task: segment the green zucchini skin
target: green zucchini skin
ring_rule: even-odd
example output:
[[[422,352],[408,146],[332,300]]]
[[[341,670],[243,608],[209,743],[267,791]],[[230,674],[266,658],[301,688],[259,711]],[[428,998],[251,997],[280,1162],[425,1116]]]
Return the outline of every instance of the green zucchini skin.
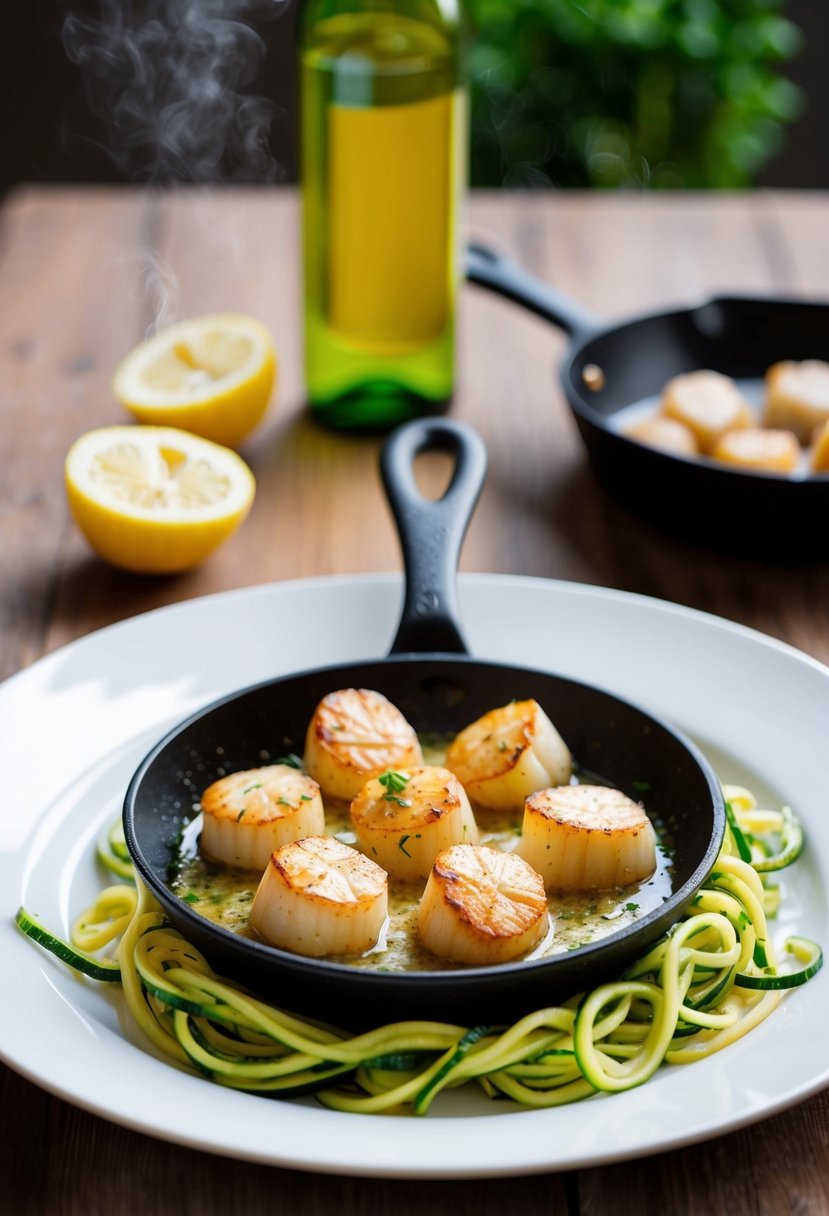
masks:
[[[529,1109],[549,1108],[604,1093],[621,1092],[646,1082],[663,1063],[682,1064],[722,1049],[733,1038],[734,1016],[724,1002],[733,988],[757,991],[742,997],[744,1034],[775,1007],[783,993],[807,982],[823,967],[823,949],[807,937],[789,937],[784,948],[795,959],[794,970],[775,966],[766,920],[781,896],[762,876],[792,863],[804,844],[799,824],[787,807],[775,813],[767,834],[747,830],[729,806],[730,842],[686,915],[618,981],[574,997],[563,1005],[535,1011],[508,1028],[483,1024],[469,1028],[434,1022],[395,1023],[353,1036],[291,1016],[216,975],[201,954],[172,927],[143,884],[110,886],[74,925],[71,942],[60,939],[21,906],[14,921],[21,932],[77,972],[97,981],[121,984],[127,1008],[148,1039],[177,1064],[223,1086],[274,1097],[313,1093],[329,1109],[367,1114],[405,1111],[423,1116],[443,1089],[473,1081],[493,1100],[508,1098]],[[97,853],[107,868],[124,878],[129,864],[117,826],[102,836]],[[93,954],[120,938],[119,961]]]
[[[762,974],[744,974],[738,973],[735,977],[735,986],[749,989],[770,991],[788,990],[803,985],[821,970],[824,960],[823,951],[819,944],[809,939],[801,937],[792,937],[786,940],[786,950],[800,959],[804,965],[793,972]]]
[[[24,934],[75,970],[97,981],[121,983],[121,968],[117,962],[98,958],[78,949],[68,942],[52,934],[33,916],[21,906],[15,917],[15,924]]]

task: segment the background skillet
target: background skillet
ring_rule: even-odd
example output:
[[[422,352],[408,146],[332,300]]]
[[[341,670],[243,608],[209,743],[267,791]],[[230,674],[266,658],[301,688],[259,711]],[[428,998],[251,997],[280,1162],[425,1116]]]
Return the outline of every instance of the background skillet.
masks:
[[[659,394],[670,377],[704,367],[737,378],[761,378],[770,365],[783,359],[829,358],[829,304],[761,297],[719,297],[690,308],[643,316],[613,324],[604,323],[572,300],[528,273],[513,260],[475,243],[466,250],[466,273],[469,281],[492,290],[552,322],[572,339],[560,369],[560,380],[596,473],[623,504],[654,523],[693,541],[731,552],[780,561],[829,557],[829,474],[793,477],[736,469],[705,458],[684,458],[651,448],[626,437],[613,427],[612,419],[621,409]],[[595,366],[601,370],[600,387],[589,387],[584,370]]]

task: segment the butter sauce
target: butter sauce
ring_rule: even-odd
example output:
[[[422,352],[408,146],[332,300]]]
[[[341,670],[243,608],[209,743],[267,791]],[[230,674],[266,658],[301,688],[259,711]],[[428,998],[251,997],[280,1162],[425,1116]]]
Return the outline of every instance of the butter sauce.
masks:
[[[672,867],[670,853],[661,836],[657,845],[657,868],[646,882],[604,891],[548,893],[548,901],[552,929],[528,958],[544,957],[570,951],[613,934],[660,906],[672,893]],[[197,846],[202,822],[200,815],[185,828],[171,885],[174,892],[208,920],[240,936],[255,937],[248,929],[248,913],[260,879],[257,873],[216,864],[201,855]],[[389,918],[378,945],[362,956],[330,956],[330,960],[377,971],[453,970],[462,966],[434,956],[420,947],[415,930],[418,903],[426,883],[404,883],[389,878]],[[521,836],[522,813],[505,813],[474,807],[482,845],[511,851]],[[344,843],[356,846],[356,839],[351,828],[348,803],[328,800],[326,804],[326,831]],[[437,746],[424,746],[424,763],[441,764],[444,750]],[[584,774],[585,780],[596,781],[595,776]]]

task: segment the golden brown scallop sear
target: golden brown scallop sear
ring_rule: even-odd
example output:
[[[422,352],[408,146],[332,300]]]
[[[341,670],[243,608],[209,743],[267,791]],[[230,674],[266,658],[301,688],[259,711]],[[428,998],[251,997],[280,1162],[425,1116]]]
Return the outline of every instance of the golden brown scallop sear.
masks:
[[[425,766],[408,770],[389,770],[368,781],[351,805],[350,815],[359,848],[395,878],[409,882],[427,878],[438,853],[456,843],[477,843],[478,830],[466,792],[456,776],[444,767]]]
[[[809,463],[811,471],[821,473],[829,472],[829,419],[821,426],[817,428],[813,436]]]
[[[542,879],[528,864],[514,854],[487,847],[460,844],[440,853],[436,859],[418,909],[417,932],[423,947],[438,957],[463,964],[485,966],[508,962],[522,957],[543,941],[549,929],[549,912]]]
[[[763,419],[764,426],[792,430],[802,445],[809,445],[816,428],[829,420],[829,363],[821,360],[783,361],[770,367],[766,374],[766,401]]]
[[[740,430],[727,432],[719,438],[712,452],[713,459],[752,471],[788,474],[796,471],[801,457],[801,448],[793,431],[755,427],[750,427]]]
[[[333,692],[324,697],[317,707],[308,728],[305,747],[305,767],[327,796],[350,801],[356,797],[367,780],[387,770],[401,770],[423,765],[423,756],[415,731],[395,706],[378,691],[351,688]]]
[[[460,780],[473,803],[496,810],[519,810],[527,796],[537,790],[566,782],[572,773],[572,760],[569,750],[553,724],[537,702],[533,699],[513,702],[489,712],[468,726],[455,737],[447,752],[445,764]]]
[[[292,840],[324,831],[324,809],[319,787],[313,779],[291,766],[278,764],[233,773],[218,780],[205,790],[201,798],[203,825],[199,844],[202,852],[215,861],[262,872],[274,850]]]
[[[570,785],[540,791],[526,800],[521,839],[516,850],[541,876],[547,891],[595,890],[626,886],[648,878],[656,868],[656,833],[643,807],[617,789],[591,785]]]
[[[625,433],[630,438],[645,445],[673,455],[692,457],[699,455],[699,447],[696,437],[690,427],[674,418],[658,415],[654,415],[630,427]]]
[[[694,434],[701,454],[710,454],[722,434],[753,425],[754,419],[750,408],[732,378],[710,370],[700,370],[677,375],[666,384],[661,397],[661,414],[683,424]]]
[[[354,849],[329,836],[319,835],[288,843],[273,854],[263,875],[253,901],[249,921],[251,929],[268,944],[311,957],[363,954],[378,943],[388,912],[388,877],[381,867]]]

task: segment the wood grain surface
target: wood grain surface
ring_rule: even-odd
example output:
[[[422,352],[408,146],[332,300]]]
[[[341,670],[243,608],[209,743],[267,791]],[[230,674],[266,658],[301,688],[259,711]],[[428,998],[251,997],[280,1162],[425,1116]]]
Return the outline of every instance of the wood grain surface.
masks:
[[[297,206],[292,191],[250,189],[156,194],[125,189],[26,188],[9,197],[0,215],[0,678],[98,627],[169,603],[221,590],[310,575],[399,569],[399,549],[375,474],[379,441],[325,433],[309,418],[302,392]],[[0,1073],[0,1214],[169,1214],[410,1214],[431,1206],[460,1213],[592,1216],[615,1212],[776,1214],[829,1211],[829,1142],[826,1094],[744,1131],[637,1163],[514,1180],[438,1183],[318,1177],[221,1159],[140,1136],[76,1110],[3,1067]],[[625,512],[595,483],[555,376],[565,340],[549,326],[474,288],[462,296],[459,387],[452,415],[477,427],[490,451],[489,477],[464,550],[463,569],[561,578],[658,596],[753,626],[829,664],[829,564],[771,565],[724,556],[676,541]],[[114,365],[156,322],[233,309],[257,315],[275,333],[280,359],[279,389],[268,419],[242,451],[259,482],[257,503],[240,533],[199,570],[174,578],[139,578],[110,569],[92,555],[68,516],[62,485],[63,458],[73,438],[91,427],[125,421],[108,388]],[[697,301],[719,288],[829,298],[829,197],[820,194],[682,195],[477,194],[468,205],[469,234],[488,238],[606,319]]]

